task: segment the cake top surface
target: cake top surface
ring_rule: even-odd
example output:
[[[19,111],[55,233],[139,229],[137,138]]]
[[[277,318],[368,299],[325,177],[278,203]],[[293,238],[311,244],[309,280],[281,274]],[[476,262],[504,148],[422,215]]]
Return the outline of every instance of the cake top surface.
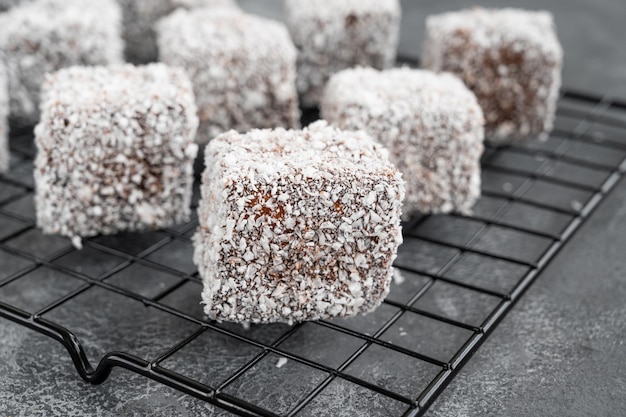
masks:
[[[63,28],[67,25],[75,25],[86,26],[108,24],[112,19],[121,23],[121,11],[117,3],[112,0],[100,0],[96,1],[86,0],[38,0],[30,2],[25,2],[4,13],[0,13],[0,26],[4,30],[0,30],[0,39],[3,33],[8,34],[14,31],[24,32],[30,29],[39,32],[49,29]]]
[[[548,50],[557,51],[561,50],[560,44],[556,35],[556,29],[552,13],[545,11],[532,11],[512,8],[490,9],[477,7],[458,11],[429,16],[426,24],[429,35],[448,36],[459,33],[470,37],[472,41],[486,47],[499,45],[504,41],[525,41]]]
[[[169,67],[164,64],[157,63],[139,67],[128,64],[108,67],[88,67],[76,66],[63,69],[47,76],[43,86],[42,110],[46,108],[51,103],[78,110],[102,108],[106,105],[112,105],[132,108],[136,104],[148,108],[159,103],[168,103],[180,101],[180,96],[193,97],[192,89],[189,79],[182,69]]]
[[[344,0],[340,1],[334,0],[285,0],[286,9],[288,14],[292,17],[300,17],[305,18],[309,17],[330,18],[344,18],[349,15],[354,15],[358,16],[368,14],[391,14],[396,15],[400,14],[401,8],[399,0]]]
[[[450,73],[435,73],[430,71],[402,68],[380,71],[370,68],[359,67],[342,71],[332,77],[326,89],[326,97],[332,97],[333,103],[338,103],[340,107],[354,105],[360,108],[366,108],[369,115],[381,115],[389,112],[414,114],[418,110],[422,115],[429,114],[435,115],[443,111],[447,114],[474,112],[479,113],[482,120],[482,112],[475,96],[464,84],[460,79]]]
[[[317,178],[324,174],[359,173],[379,173],[383,175],[393,175],[397,172],[388,159],[388,152],[363,131],[343,131],[330,126],[324,121],[319,121],[302,130],[286,130],[281,128],[273,130],[253,130],[246,134],[242,134],[232,131],[222,134],[212,141],[207,148],[207,160],[210,160],[213,154],[219,155],[227,175],[246,176],[251,172],[260,177],[265,176],[272,177],[276,174],[298,173],[307,178]]]
[[[284,24],[268,19],[244,13],[235,7],[205,7],[189,10],[179,9],[159,21],[157,26],[161,42],[170,42],[180,54],[190,53],[194,56],[199,51],[205,51],[212,54],[219,54],[221,50],[229,53],[239,51],[251,60],[261,56],[273,56],[277,53],[287,54],[295,59],[296,51],[291,41],[288,31]]]

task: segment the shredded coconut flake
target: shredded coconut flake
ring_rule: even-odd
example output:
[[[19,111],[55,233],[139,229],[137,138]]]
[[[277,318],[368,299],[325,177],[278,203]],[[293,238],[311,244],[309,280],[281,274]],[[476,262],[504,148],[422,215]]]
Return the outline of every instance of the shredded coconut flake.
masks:
[[[71,242],[74,247],[78,250],[82,250],[83,247],[82,242],[82,238],[78,236],[72,236],[71,238]]]
[[[577,212],[581,212],[583,210],[584,206],[581,202],[577,200],[573,200],[571,203],[571,206],[573,210]]]
[[[277,361],[276,368],[280,369],[288,363],[288,359],[283,357],[282,357]]]
[[[401,285],[407,280],[398,268],[394,268],[394,273],[393,277],[394,279],[394,283],[397,285]]]

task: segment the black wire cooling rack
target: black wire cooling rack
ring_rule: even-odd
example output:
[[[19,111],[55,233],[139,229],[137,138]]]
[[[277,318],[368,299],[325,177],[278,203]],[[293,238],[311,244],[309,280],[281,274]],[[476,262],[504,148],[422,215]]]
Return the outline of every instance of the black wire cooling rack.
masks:
[[[484,159],[483,194],[472,217],[453,215],[416,218],[405,226],[405,239],[396,264],[400,273],[387,300],[376,312],[363,317],[294,325],[253,326],[249,329],[207,321],[200,306],[201,281],[191,262],[192,245],[189,239],[198,222],[149,234],[129,234],[85,240],[85,250],[76,252],[67,239],[42,235],[34,224],[32,161],[34,150],[30,133],[12,137],[12,169],[0,178],[0,316],[41,333],[65,345],[82,379],[96,385],[105,381],[114,367],[121,367],[174,388],[241,416],[262,416],[364,415],[421,416],[439,395],[556,254],[621,178],[626,168],[626,104],[566,90],[561,97],[555,132],[547,142],[487,149]]]

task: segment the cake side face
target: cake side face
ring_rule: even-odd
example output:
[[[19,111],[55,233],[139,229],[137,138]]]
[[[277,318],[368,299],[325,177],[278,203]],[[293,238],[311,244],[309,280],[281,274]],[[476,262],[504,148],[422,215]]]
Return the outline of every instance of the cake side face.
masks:
[[[198,142],[204,144],[219,134],[232,129],[243,132],[256,128],[299,127],[300,114],[295,84],[296,72],[296,51],[283,24],[270,20],[227,9],[199,9],[188,11],[180,9],[159,23],[158,38],[161,61],[171,65],[184,67],[190,75],[196,92],[200,123]]]
[[[199,210],[200,229],[195,236],[195,260],[205,284],[203,295],[206,312],[213,320],[262,323],[301,321],[350,316],[376,308],[387,294],[392,276],[392,264],[402,239],[400,224],[401,202],[405,192],[401,176],[386,158],[386,152],[363,132],[342,132],[319,122],[302,131],[256,130],[244,135],[232,131],[221,135],[207,146],[207,169],[203,175],[202,198]]]
[[[2,56],[0,53],[0,173],[8,171],[9,167],[9,154],[8,143],[9,125],[8,121],[9,111],[9,102],[8,83],[6,71],[2,60]]]
[[[469,212],[480,195],[481,174],[480,159],[484,150],[484,118],[475,96],[463,84],[458,78],[450,74],[436,74],[429,71],[415,70],[406,68],[381,71],[365,68],[358,68],[337,73],[328,83],[321,106],[322,118],[344,130],[364,130],[389,149],[391,160],[404,175],[407,190],[404,211],[407,215],[416,211],[427,213]]]
[[[35,140],[38,150],[35,165],[37,223],[46,233],[80,237],[129,231],[153,230],[187,221],[190,215],[191,190],[193,183],[193,162],[198,151],[194,139],[198,123],[191,84],[183,70],[169,68],[160,63],[144,67],[123,66],[111,67],[72,67],[47,76],[43,89],[41,122],[35,129]]]
[[[394,64],[398,45],[401,14],[400,2],[396,0],[346,0],[342,1],[322,0],[303,1],[295,0],[285,0],[287,20],[292,38],[298,50],[298,88],[303,104],[307,106],[315,106],[319,105],[325,84],[332,75],[344,69],[360,66],[369,66],[379,69],[389,68]]]
[[[204,7],[219,7],[238,8],[235,0],[117,0],[123,10],[124,30],[124,39],[126,43],[126,58],[133,63],[143,64],[156,61],[158,57],[155,28],[155,23],[178,8],[190,9]]]
[[[40,88],[46,74],[73,65],[100,65],[119,64],[123,62],[123,43],[121,37],[121,12],[114,0],[104,0],[96,2],[85,0],[39,0],[22,4],[0,15],[0,49],[5,51],[9,81],[11,116],[23,123],[34,124],[38,118]]]
[[[488,10],[478,8],[432,16],[427,19],[427,38],[424,48],[424,67],[436,71],[447,71],[458,75],[477,96],[485,114],[487,138],[494,142],[503,142],[546,138],[553,126],[561,80],[563,52],[557,37],[553,16],[547,12],[534,12],[515,9]]]

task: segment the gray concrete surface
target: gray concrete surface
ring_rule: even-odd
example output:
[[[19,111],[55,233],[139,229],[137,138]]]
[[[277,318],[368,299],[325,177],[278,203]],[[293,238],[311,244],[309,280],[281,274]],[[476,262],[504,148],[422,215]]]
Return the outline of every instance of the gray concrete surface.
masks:
[[[486,416],[529,417],[537,416],[600,417],[626,416],[626,289],[626,265],[623,248],[626,243],[626,182],[622,181],[614,192],[558,256],[495,332],[438,400],[427,415],[434,417],[463,417]]]
[[[622,180],[614,193],[559,255],[522,300],[434,405],[427,415],[437,417],[509,416],[514,417],[555,416],[626,416],[626,265],[623,254],[626,243],[626,184]],[[229,414],[122,370],[115,370],[108,383],[95,387],[85,384],[78,377],[64,349],[46,338],[0,319],[0,416],[224,416]],[[626,3],[622,0],[581,1],[532,0],[523,3],[527,7],[545,7],[555,12],[566,54],[565,86],[590,91],[607,92],[626,98],[626,52],[623,19],[626,14]],[[403,1],[405,12],[401,51],[413,55],[419,53],[423,30],[423,19],[428,13],[454,9],[466,4],[462,1],[411,1]],[[280,18],[280,0],[242,0],[244,8]],[[492,5],[516,5],[510,1],[477,2]],[[337,395],[347,392],[337,389]]]

